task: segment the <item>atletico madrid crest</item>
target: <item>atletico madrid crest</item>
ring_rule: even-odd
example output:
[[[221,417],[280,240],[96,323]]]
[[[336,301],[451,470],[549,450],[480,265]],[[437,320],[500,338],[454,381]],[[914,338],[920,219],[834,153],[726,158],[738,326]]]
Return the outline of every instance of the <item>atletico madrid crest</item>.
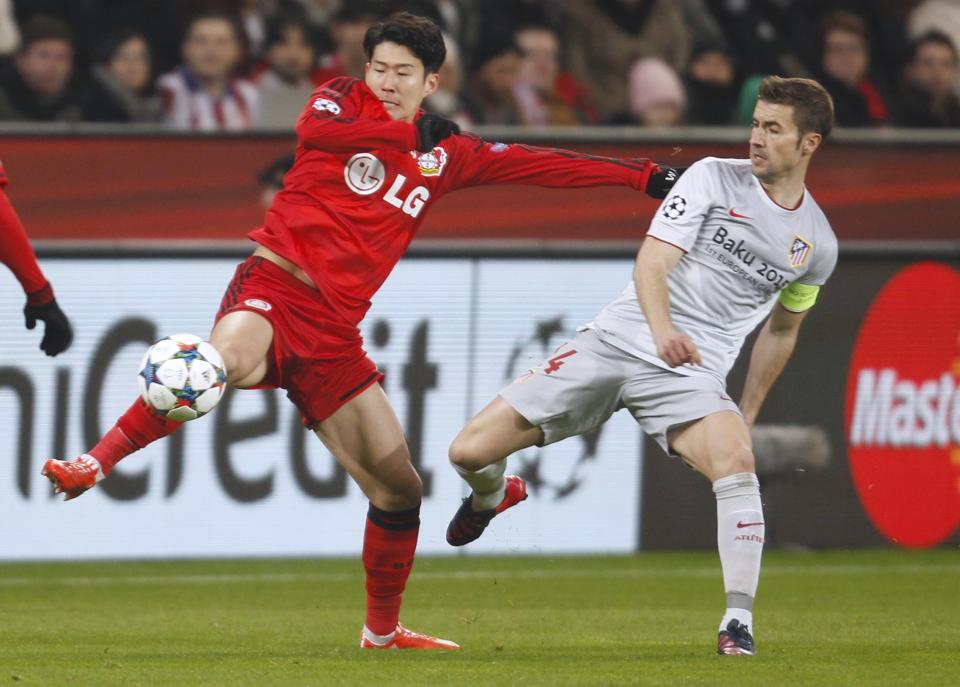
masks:
[[[435,147],[432,151],[424,153],[419,153],[411,150],[411,155],[417,160],[420,171],[425,176],[439,176],[442,172],[447,162],[448,156],[443,147]]]
[[[789,256],[789,261],[792,266],[798,268],[803,266],[807,260],[813,247],[812,243],[795,234]]]

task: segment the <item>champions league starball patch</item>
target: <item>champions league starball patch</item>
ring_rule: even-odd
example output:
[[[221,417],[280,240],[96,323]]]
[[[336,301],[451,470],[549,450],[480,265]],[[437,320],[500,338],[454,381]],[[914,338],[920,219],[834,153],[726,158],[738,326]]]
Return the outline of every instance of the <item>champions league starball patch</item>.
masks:
[[[792,267],[802,267],[806,262],[811,252],[813,245],[802,237],[795,235],[790,249],[789,260]]]
[[[687,206],[687,202],[684,197],[677,195],[673,195],[664,202],[662,208],[662,215],[669,220],[674,220],[678,219],[684,215]]]
[[[411,155],[417,160],[419,168],[423,176],[439,176],[442,172],[448,160],[448,156],[443,147],[437,146],[431,152],[421,153],[415,151],[411,151]]]

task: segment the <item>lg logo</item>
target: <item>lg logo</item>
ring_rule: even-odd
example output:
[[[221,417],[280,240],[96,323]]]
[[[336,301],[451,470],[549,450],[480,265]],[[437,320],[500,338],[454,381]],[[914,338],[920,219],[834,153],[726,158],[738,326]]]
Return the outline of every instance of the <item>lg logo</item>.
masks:
[[[354,192],[360,195],[370,195],[378,191],[383,185],[386,179],[386,170],[382,162],[371,153],[359,153],[350,158],[345,166],[344,177],[346,185]],[[398,174],[382,199],[415,219],[419,215],[430,196],[429,190],[423,186],[414,187],[404,198],[400,195],[408,179],[404,175]]]

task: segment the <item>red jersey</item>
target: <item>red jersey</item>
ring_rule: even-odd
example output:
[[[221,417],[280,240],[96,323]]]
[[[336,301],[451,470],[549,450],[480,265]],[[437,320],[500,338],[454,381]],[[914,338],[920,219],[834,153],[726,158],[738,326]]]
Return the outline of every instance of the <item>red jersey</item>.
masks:
[[[43,274],[39,266],[22,224],[6,194],[2,189],[7,185],[8,178],[1,162],[0,165],[0,262],[8,266],[21,284],[30,304],[35,305],[43,305],[53,299],[53,291]]]
[[[450,136],[428,153],[417,152],[419,137],[415,124],[392,120],[377,97],[363,82],[347,77],[332,80],[314,92],[296,127],[298,146],[294,164],[267,213],[264,224],[250,233],[250,238],[301,267],[348,323],[357,325],[363,318],[374,295],[407,249],[429,207],[449,191],[486,184],[523,184],[565,188],[617,185],[643,190],[657,165],[646,159],[623,160],[516,144],[488,143],[470,134]]]

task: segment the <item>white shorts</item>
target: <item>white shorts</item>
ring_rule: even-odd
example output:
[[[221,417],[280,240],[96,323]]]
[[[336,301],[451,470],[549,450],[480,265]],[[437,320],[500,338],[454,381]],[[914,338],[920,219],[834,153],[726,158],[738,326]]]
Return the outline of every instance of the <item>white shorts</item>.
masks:
[[[501,390],[499,395],[525,419],[544,430],[544,445],[584,433],[602,424],[615,412],[627,408],[646,433],[656,440],[668,454],[675,455],[668,446],[667,437],[670,430],[718,412],[731,411],[740,414],[739,408],[727,394],[723,384],[711,374],[684,375],[662,368],[623,351],[599,339],[592,330],[586,329],[556,349],[550,359]]]

